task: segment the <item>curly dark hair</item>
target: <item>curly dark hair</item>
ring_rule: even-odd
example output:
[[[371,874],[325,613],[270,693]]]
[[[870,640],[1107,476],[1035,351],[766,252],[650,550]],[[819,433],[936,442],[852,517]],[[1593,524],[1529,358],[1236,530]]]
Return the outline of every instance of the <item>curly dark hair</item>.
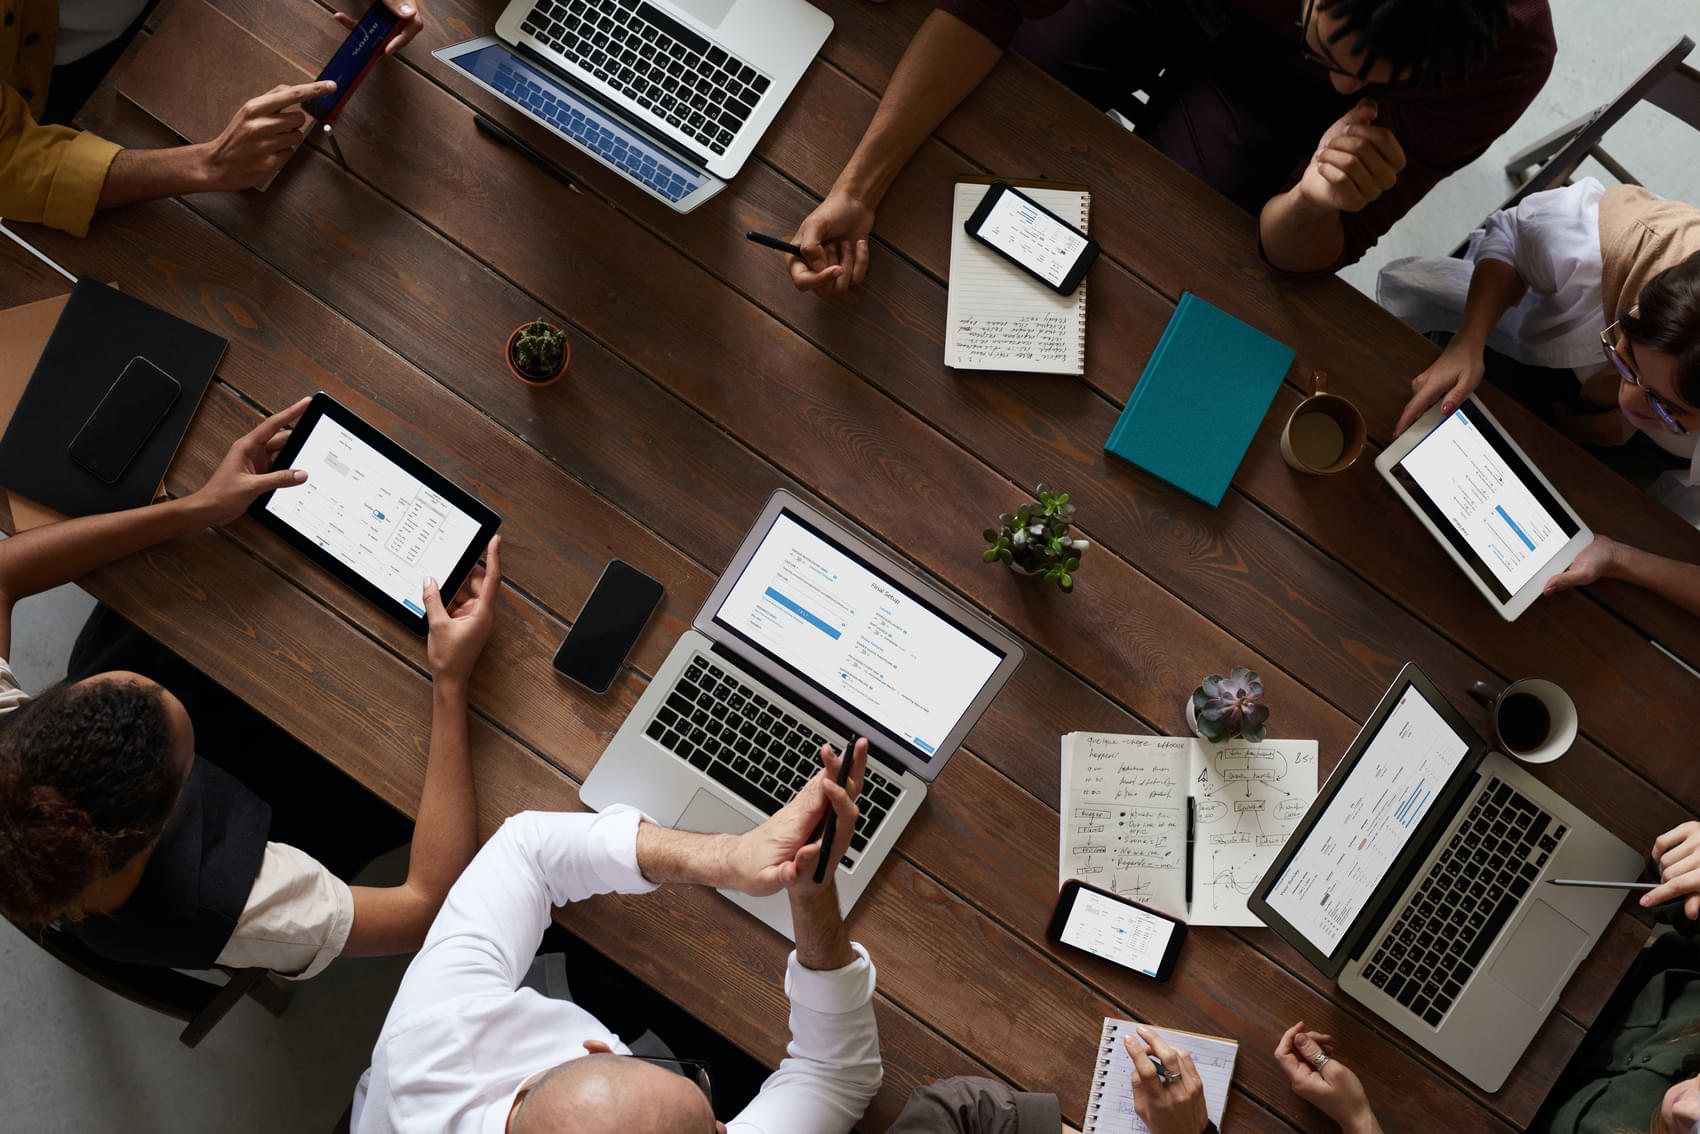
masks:
[[[1637,300],[1638,314],[1620,313],[1620,321],[1624,332],[1635,342],[1675,356],[1677,363],[1677,390],[1682,400],[1692,406],[1700,406],[1700,251],[1653,277],[1642,290]]]
[[[1391,63],[1394,75],[1403,75],[1412,83],[1434,83],[1461,78],[1480,68],[1491,56],[1509,22],[1508,0],[1316,0],[1316,8],[1339,21],[1339,28],[1326,40],[1332,45],[1354,36],[1364,61],[1357,77],[1362,78],[1380,61]]]
[[[0,733],[0,912],[21,925],[39,925],[58,917],[86,887],[112,874],[158,838],[172,812],[183,781],[160,688],[127,681],[103,680],[58,684],[5,718]]]

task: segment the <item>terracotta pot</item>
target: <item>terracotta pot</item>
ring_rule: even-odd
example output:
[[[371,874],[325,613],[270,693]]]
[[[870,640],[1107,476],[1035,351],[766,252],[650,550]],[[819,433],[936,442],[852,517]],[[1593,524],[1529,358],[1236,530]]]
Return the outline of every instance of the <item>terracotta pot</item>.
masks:
[[[553,375],[541,380],[530,377],[514,364],[514,346],[523,330],[532,324],[529,322],[515,329],[507,341],[503,354],[507,367],[514,378],[529,387],[540,388],[551,385],[559,380],[568,370],[571,357],[571,345],[570,338],[565,340],[561,365]]]

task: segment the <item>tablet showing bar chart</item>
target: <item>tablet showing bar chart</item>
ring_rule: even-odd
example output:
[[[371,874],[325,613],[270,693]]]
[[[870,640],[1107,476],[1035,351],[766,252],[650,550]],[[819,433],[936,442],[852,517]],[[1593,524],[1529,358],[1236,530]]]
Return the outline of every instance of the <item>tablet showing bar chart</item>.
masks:
[[[1287,865],[1268,895],[1268,904],[1324,954],[1332,954],[1368,902],[1471,748],[1414,685],[1405,691]]]

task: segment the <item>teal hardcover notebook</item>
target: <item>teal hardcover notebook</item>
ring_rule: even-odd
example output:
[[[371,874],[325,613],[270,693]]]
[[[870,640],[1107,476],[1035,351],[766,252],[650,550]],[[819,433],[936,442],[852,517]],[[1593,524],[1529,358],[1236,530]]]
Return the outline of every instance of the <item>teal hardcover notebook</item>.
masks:
[[[1218,506],[1260,425],[1294,357],[1295,351],[1191,293],[1184,293],[1121,416],[1105,442],[1105,450],[1166,481],[1211,506]]]

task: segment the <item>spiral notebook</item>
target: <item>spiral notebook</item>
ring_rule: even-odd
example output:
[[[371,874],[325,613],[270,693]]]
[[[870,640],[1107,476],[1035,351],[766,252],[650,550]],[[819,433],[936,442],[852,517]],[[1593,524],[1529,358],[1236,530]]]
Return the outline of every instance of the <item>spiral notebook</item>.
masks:
[[[953,369],[998,370],[1079,375],[1084,373],[1087,287],[1083,282],[1071,296],[1061,296],[969,236],[963,227],[990,187],[990,180],[955,184],[945,343],[945,364]],[[1063,219],[1076,222],[1083,232],[1088,228],[1090,193],[1082,187],[1018,184],[1014,186]]]
[[[1148,1134],[1148,1127],[1137,1117],[1133,1098],[1134,1067],[1122,1039],[1134,1033],[1135,1023],[1106,1017],[1104,1023],[1081,1134]],[[1208,1116],[1220,1129],[1239,1047],[1233,1040],[1152,1026],[1152,1030],[1176,1049],[1191,1055],[1203,1085]]]

